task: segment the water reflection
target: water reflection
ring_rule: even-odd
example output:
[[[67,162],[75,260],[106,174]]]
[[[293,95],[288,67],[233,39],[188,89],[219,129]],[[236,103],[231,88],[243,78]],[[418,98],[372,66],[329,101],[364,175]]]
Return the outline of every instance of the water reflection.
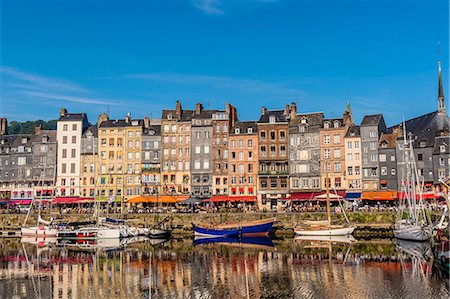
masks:
[[[266,239],[250,242],[246,240],[219,240],[212,242],[185,239],[165,241],[140,238],[125,243],[91,242],[79,243],[67,242],[58,244],[53,240],[3,239],[0,246],[0,298],[150,298],[221,298],[333,298],[437,298],[448,296],[448,286],[438,277],[432,273],[432,258],[428,259],[429,249],[385,240],[358,242],[354,240],[318,240],[288,239],[271,241]],[[423,255],[417,260],[417,253]]]

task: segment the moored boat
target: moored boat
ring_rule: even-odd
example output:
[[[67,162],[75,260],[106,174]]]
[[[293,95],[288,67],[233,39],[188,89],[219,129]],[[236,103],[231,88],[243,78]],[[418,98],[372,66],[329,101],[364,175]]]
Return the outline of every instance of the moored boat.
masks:
[[[221,237],[232,236],[253,237],[263,237],[268,235],[274,224],[277,218],[269,218],[267,219],[230,223],[206,225],[194,225],[194,231],[196,236],[204,236]]]
[[[211,238],[220,237],[236,237],[241,235],[241,228],[239,227],[227,228],[217,228],[213,225],[209,226],[204,226],[192,224],[193,226],[195,236],[208,237],[213,237]]]

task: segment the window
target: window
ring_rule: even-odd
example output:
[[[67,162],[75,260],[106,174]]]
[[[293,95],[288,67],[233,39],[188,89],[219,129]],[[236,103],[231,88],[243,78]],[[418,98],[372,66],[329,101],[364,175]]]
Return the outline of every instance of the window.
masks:
[[[239,148],[243,148],[244,146],[244,140],[239,140]]]
[[[391,169],[391,175],[394,176],[396,175],[396,169],[392,168],[394,169]]]
[[[76,136],[72,136],[72,144],[76,144],[76,138],[77,140]]]
[[[244,173],[245,171],[245,165],[244,164],[240,164],[239,167],[239,171],[240,173]]]
[[[341,156],[341,150],[339,149],[335,149],[334,152],[334,158],[340,158]]]
[[[353,166],[352,168],[351,166],[347,168],[347,174],[349,175],[353,175]]]
[[[262,156],[266,156],[266,146],[261,146],[260,150],[261,148],[261,154]]]
[[[244,152],[240,151],[242,152],[239,152],[239,160],[243,160],[244,158]]]
[[[276,136],[275,131],[271,131],[270,134],[270,138],[271,140],[275,140],[276,138]]]
[[[323,140],[324,144],[330,144],[330,136],[328,135],[324,135]]]
[[[386,162],[386,154],[380,154],[379,157],[379,162]]]
[[[381,167],[381,175],[387,175],[387,167]]]
[[[63,131],[67,131],[68,130],[68,126],[69,125],[65,124],[63,126]]]
[[[308,160],[309,158],[309,151],[307,150],[300,150],[298,151],[297,152],[297,160]]]
[[[361,174],[360,170],[360,166],[355,166],[355,170],[354,168],[355,172],[355,175],[360,175]]]
[[[276,146],[270,146],[270,156],[276,156]]]
[[[77,130],[77,124],[73,124],[72,126],[72,130],[75,131]]]
[[[204,152],[205,154],[209,154],[210,153],[210,149],[209,145],[205,145],[204,148]]]
[[[375,142],[370,142],[370,150],[376,150],[377,143]]]
[[[71,158],[75,158],[76,156],[76,149],[72,149],[71,152]]]
[[[235,134],[240,134],[240,128],[235,128]],[[217,126],[218,129],[221,129],[219,128],[221,127]]]
[[[200,154],[201,150],[201,147],[200,146],[196,146],[195,148],[195,152],[196,154]]]
[[[375,154],[371,154],[370,159],[371,162],[376,162],[377,160],[377,155]]]
[[[209,169],[209,161],[208,160],[204,160],[203,163],[203,169]]]
[[[347,159],[348,161],[352,161],[353,156],[350,152],[348,155],[347,153]]]
[[[269,123],[275,123],[276,119],[275,120],[275,116],[271,115],[269,118]]]
[[[75,163],[71,163],[71,173],[75,173]]]
[[[26,163],[26,157],[18,157],[18,160],[17,165],[25,165]]]
[[[446,146],[444,145],[440,145],[440,151],[441,153],[445,153],[446,149]]]
[[[357,149],[358,149],[360,144],[359,141],[355,141],[354,144],[354,148]]]
[[[253,172],[253,164],[248,164],[248,172]]]
[[[309,171],[308,166],[309,165],[304,164],[300,164],[298,168],[298,172],[301,173],[307,173]]]
[[[176,125],[172,125],[171,128],[171,132],[176,132]]]
[[[352,149],[352,142],[350,141],[347,142],[347,147],[348,149]]]
[[[330,158],[330,149],[324,149],[324,159],[326,159]]]
[[[340,135],[336,134],[333,136],[333,143],[335,144],[339,144],[340,142]]]
[[[286,147],[283,145],[281,145],[280,148],[280,156],[286,156]]]
[[[263,140],[265,140],[266,136],[266,132],[265,131],[261,131],[260,134],[260,138]]]
[[[63,144],[67,144],[67,136],[63,136]]]
[[[67,158],[67,149],[62,149],[62,158]]]
[[[201,164],[199,160],[195,160],[194,163],[194,169],[198,170],[199,168],[200,170],[200,166]]]
[[[370,131],[369,134],[369,136],[373,138],[377,137],[377,135],[375,131]]]
[[[280,131],[280,139],[283,140],[284,140],[286,136],[286,132],[284,131]]]
[[[418,154],[417,157],[418,161],[423,161],[423,154]]]
[[[334,172],[340,172],[341,170],[341,163],[339,162],[335,162],[334,165]]]

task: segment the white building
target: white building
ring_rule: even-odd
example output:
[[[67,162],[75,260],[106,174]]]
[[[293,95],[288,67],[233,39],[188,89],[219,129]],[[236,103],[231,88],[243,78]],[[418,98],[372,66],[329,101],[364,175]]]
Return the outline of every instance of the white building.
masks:
[[[57,123],[57,141],[58,145],[57,162],[56,196],[79,196],[80,178],[81,140],[82,134],[88,126],[88,120],[85,113],[67,113],[66,109],[62,108],[60,111],[60,117]]]

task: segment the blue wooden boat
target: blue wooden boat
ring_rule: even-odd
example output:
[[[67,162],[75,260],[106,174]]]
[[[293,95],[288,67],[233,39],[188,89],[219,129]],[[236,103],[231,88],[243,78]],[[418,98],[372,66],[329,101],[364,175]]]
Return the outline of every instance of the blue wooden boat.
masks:
[[[197,225],[193,224],[194,232],[195,236],[206,237],[210,238],[223,237],[236,237],[241,235],[241,229],[237,227],[229,228],[216,228],[215,226],[211,225],[212,226]]]
[[[252,237],[261,237],[268,236],[269,232],[272,228],[277,218],[269,218],[267,219],[258,220],[252,221],[247,221],[235,223],[227,223],[215,225],[194,225],[194,231],[196,236],[219,237],[231,237],[235,236]]]

